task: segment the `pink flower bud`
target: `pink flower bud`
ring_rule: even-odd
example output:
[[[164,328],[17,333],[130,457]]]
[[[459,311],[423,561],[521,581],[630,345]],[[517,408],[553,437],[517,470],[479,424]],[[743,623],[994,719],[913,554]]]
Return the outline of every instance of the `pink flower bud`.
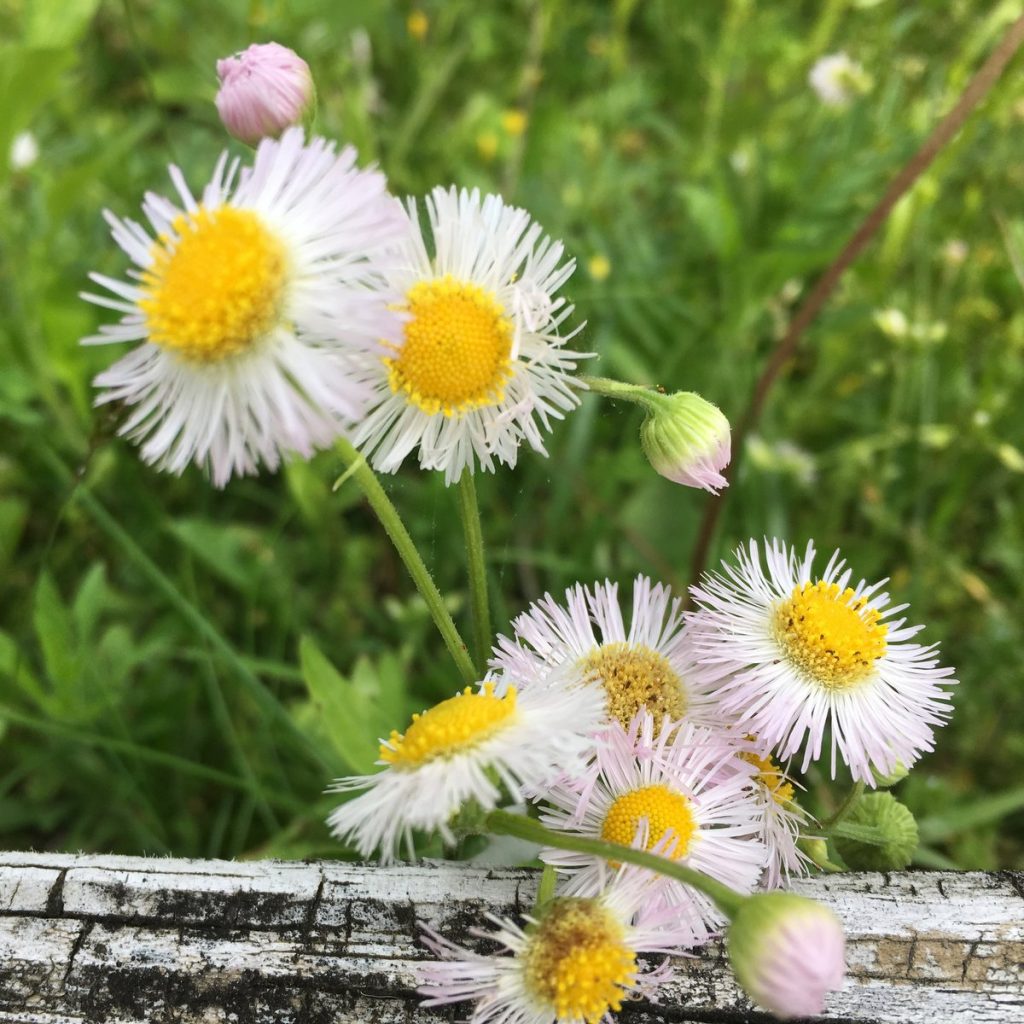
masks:
[[[312,109],[315,93],[313,81],[308,64],[293,51],[276,43],[252,44],[242,53],[217,61],[217,71],[221,84],[216,99],[216,105],[223,123],[231,135],[249,145],[256,145],[262,137],[276,137],[288,127],[302,123]]]
[[[824,1012],[825,994],[842,987],[845,969],[843,932],[840,922],[832,911],[818,903],[791,893],[775,892],[755,895],[744,902],[733,919],[728,936],[729,956],[737,979],[754,1001],[781,1018],[815,1016]]]

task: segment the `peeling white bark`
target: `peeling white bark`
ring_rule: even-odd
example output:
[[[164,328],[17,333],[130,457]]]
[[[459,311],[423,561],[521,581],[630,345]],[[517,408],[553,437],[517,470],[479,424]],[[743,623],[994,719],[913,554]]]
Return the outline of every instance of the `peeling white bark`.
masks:
[[[420,1009],[413,993],[416,964],[427,956],[417,940],[417,919],[460,941],[486,910],[508,915],[530,908],[538,876],[531,871],[441,864],[386,868],[342,863],[231,862],[11,853],[0,855],[0,1024],[220,1022],[235,1024],[389,1024],[465,1020],[467,1006],[437,1012]],[[849,976],[845,990],[830,997],[826,1020],[898,1024],[1020,1024],[1024,1021],[1024,875],[1006,872],[861,874],[804,881],[797,890],[829,903],[843,920],[847,932]],[[694,960],[679,960],[679,980],[665,989],[662,1007],[632,1003],[619,1017],[632,1024],[766,1021],[737,990],[720,946],[710,946]]]

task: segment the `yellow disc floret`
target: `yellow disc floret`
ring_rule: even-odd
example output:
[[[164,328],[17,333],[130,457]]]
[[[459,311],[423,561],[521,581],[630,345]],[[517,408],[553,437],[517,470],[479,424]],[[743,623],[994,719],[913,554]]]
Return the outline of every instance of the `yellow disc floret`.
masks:
[[[827,690],[839,690],[855,685],[871,676],[875,661],[885,653],[887,626],[879,621],[880,615],[877,609],[867,607],[866,598],[856,598],[853,588],[840,589],[837,583],[821,582],[800,584],[777,608],[774,617],[775,634],[790,661],[806,676]]]
[[[162,235],[152,250],[152,263],[142,275],[145,297],[139,301],[151,341],[191,361],[209,363],[242,353],[263,338],[281,319],[288,263],[284,247],[253,211],[222,207],[211,210],[201,207],[194,212],[178,216],[173,223],[173,235]]]
[[[514,722],[517,716],[516,689],[510,686],[503,697],[494,696],[494,684],[486,683],[482,691],[473,691],[470,687],[420,714],[414,714],[410,725],[404,735],[392,730],[388,744],[380,746],[380,758],[396,768],[410,768],[438,758],[444,758],[471,749]]]
[[[786,805],[793,800],[795,792],[793,784],[788,781],[785,775],[773,759],[769,756],[762,757],[752,752],[746,752],[739,755],[742,759],[755,766],[758,770],[756,777],[759,783],[767,789],[775,801],[781,805]]]
[[[522,955],[524,984],[534,998],[546,1005],[558,1020],[579,1020],[595,1024],[609,1011],[618,1011],[636,978],[636,955],[627,942],[623,925],[596,899],[558,898],[549,902]]]
[[[659,719],[666,715],[673,719],[681,718],[687,706],[682,681],[664,656],[643,645],[620,642],[613,642],[597,648],[580,663],[587,680],[601,683],[606,693],[608,714],[617,720],[626,728],[639,709],[645,706],[650,713]]]
[[[429,414],[460,415],[469,410],[499,403],[504,399],[504,387],[513,375],[511,359],[513,324],[494,294],[474,284],[446,277],[416,283],[407,294],[408,319],[404,325],[404,343],[384,360],[389,372],[389,383],[393,393],[403,393],[411,403]]]
[[[646,819],[648,826],[647,850],[651,850],[671,828],[675,844],[667,855],[676,860],[686,855],[697,826],[690,799],[660,783],[635,789],[617,797],[606,814],[601,831],[602,840],[628,846],[633,843],[641,819]]]

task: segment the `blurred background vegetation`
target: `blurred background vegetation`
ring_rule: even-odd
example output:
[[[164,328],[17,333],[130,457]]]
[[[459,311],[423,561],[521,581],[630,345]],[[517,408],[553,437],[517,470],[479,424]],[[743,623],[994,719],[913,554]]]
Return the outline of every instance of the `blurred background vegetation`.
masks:
[[[341,464],[332,454],[215,492],[195,469],[178,479],[145,468],[133,447],[115,439],[112,413],[92,410],[90,379],[114,354],[77,345],[104,316],[77,297],[91,269],[120,277],[127,262],[108,235],[100,210],[136,217],[143,191],[169,189],[165,165],[176,161],[198,188],[227,142],[213,106],[216,58],[270,38],[294,48],[311,63],[321,97],[319,129],[381,164],[399,194],[452,182],[500,191],[529,209],[580,261],[570,289],[600,374],[700,391],[736,418],[795,305],[1023,7],[999,0],[712,0],[327,2],[320,0],[0,0],[0,842],[4,847],[229,856],[343,855],[324,828],[326,780],[370,767],[378,737],[413,709],[452,693],[458,680],[401,566],[351,482],[331,493]],[[961,676],[955,719],[897,793],[922,819],[922,865],[1024,866],[1024,671],[1021,666],[1024,440],[1024,97],[1019,59],[958,138],[905,199],[805,339],[799,358],[772,392],[713,545],[716,562],[743,538],[767,534],[844,550],[859,576],[886,577]],[[517,471],[480,479],[497,629],[545,590],[606,576],[627,583],[639,571],[685,587],[696,526],[708,497],[658,478],[639,455],[637,412],[590,399],[552,435],[548,461],[525,452]],[[460,620],[468,629],[463,557],[454,499],[439,479],[408,466],[387,484]],[[841,50],[865,68],[865,92],[843,107],[826,107],[807,84],[815,60]]]

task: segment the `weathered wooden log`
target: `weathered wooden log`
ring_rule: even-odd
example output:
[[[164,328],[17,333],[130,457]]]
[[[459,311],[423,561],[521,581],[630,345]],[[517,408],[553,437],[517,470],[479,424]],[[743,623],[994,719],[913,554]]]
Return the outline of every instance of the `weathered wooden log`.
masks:
[[[418,940],[418,919],[451,937],[464,939],[486,909],[504,915],[530,910],[537,880],[536,872],[516,869],[487,869],[442,863],[388,868],[344,863],[231,862],[10,853],[0,855],[0,1022],[31,1024],[89,1021],[379,1024],[465,1020],[469,1009],[423,1010],[414,993],[416,963],[429,956]],[[849,977],[844,991],[831,995],[826,1021],[922,1024],[1019,1024],[1024,1021],[1024,873],[928,873],[840,875],[801,882],[797,890],[829,903],[847,929]],[[661,1006],[633,1002],[619,1015],[625,1023],[761,1021],[771,1018],[753,1010],[734,982],[721,946],[713,944],[693,959],[678,960],[679,980],[664,990]]]

